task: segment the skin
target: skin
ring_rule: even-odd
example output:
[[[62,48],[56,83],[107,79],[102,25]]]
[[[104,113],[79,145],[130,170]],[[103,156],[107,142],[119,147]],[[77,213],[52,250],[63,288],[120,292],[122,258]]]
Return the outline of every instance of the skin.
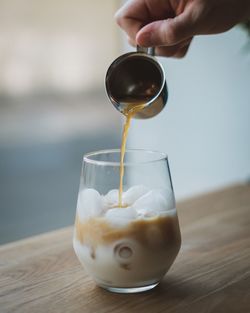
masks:
[[[116,13],[115,18],[120,27],[127,33],[129,42],[134,46],[139,45],[145,47],[156,47],[156,54],[161,56],[174,57],[180,58],[185,56],[188,50],[193,37],[197,35],[216,34],[224,32],[230,29],[237,24],[245,21],[250,18],[250,0],[130,0]]]

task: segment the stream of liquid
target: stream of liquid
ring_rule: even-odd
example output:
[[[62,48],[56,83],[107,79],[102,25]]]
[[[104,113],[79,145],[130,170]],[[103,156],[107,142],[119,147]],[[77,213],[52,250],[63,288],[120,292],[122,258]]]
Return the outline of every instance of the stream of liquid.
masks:
[[[122,103],[126,103],[125,108],[123,112],[126,118],[123,128],[122,141],[121,146],[120,167],[120,174],[119,193],[118,206],[121,207],[127,207],[125,206],[127,205],[122,203],[123,184],[124,170],[124,159],[128,134],[129,128],[130,128],[131,120],[136,113],[142,110],[145,106],[145,100],[142,104],[142,100],[134,99],[132,102],[130,98],[129,103],[125,101]]]

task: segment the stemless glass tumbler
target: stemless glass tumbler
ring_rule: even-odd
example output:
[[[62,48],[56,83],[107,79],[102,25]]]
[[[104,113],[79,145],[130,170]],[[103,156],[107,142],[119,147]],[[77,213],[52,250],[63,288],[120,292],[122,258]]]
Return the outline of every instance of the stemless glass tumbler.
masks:
[[[122,202],[122,206],[118,205],[120,167],[120,150],[106,150],[90,153],[84,156],[76,214],[73,243],[75,252],[86,271],[93,279],[97,285],[113,292],[128,293],[145,291],[154,288],[167,272],[177,256],[181,243],[181,238],[167,156],[163,153],[153,151],[137,150],[127,150],[125,154]]]

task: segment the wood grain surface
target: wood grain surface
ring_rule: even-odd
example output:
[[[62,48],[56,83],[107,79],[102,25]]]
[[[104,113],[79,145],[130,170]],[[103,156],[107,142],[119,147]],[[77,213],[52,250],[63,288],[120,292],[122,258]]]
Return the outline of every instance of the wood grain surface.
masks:
[[[174,264],[159,286],[153,290],[145,293],[129,295],[113,294],[95,286],[91,279],[84,271],[73,252],[72,245],[72,227],[5,245],[0,247],[0,313],[27,312],[65,312],[97,313],[149,312],[156,313],[164,312],[201,313],[205,312],[228,313],[234,312],[245,313],[250,312],[250,185],[240,185],[185,201],[177,205],[182,235],[182,248]]]

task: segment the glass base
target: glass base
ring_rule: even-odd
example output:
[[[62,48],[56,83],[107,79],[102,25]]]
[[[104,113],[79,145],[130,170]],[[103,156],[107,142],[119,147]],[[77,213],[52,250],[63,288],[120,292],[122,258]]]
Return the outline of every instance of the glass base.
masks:
[[[156,287],[159,283],[159,282],[149,285],[140,287],[122,287],[124,288],[113,287],[101,285],[98,285],[102,288],[108,291],[115,293],[121,293],[125,294],[134,293],[139,293],[143,292],[148,291]]]

